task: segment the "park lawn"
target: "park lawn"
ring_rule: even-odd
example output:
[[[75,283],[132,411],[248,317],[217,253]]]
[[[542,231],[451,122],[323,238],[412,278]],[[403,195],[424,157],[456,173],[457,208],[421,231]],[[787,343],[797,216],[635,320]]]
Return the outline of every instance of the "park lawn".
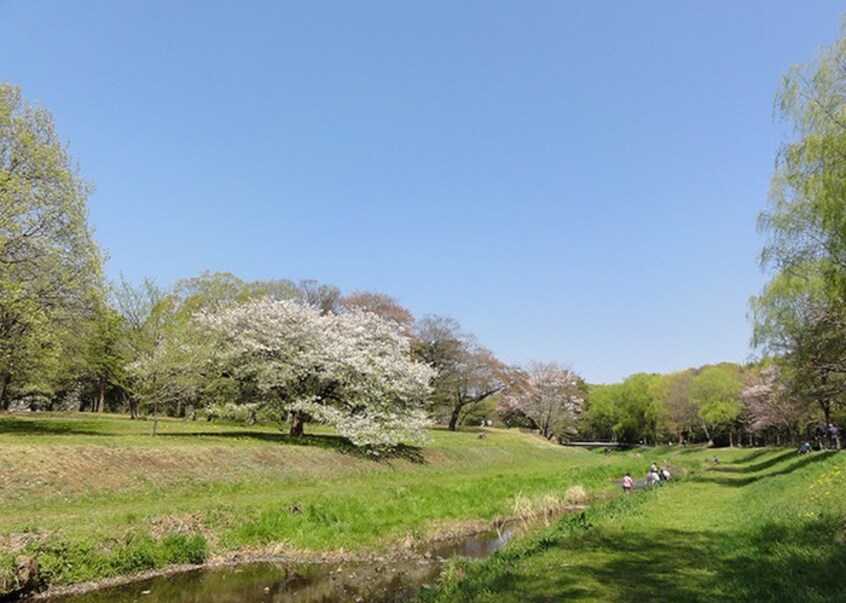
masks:
[[[609,497],[617,488],[615,481],[631,465],[632,457],[621,454],[610,455],[556,446],[536,436],[511,430],[485,429],[486,438],[477,438],[477,430],[460,432],[433,430],[431,443],[419,448],[404,448],[392,455],[368,456],[326,430],[292,440],[273,426],[250,426],[160,419],[155,437],[150,434],[152,421],[131,421],[127,417],[72,414],[0,415],[0,581],[12,588],[12,566],[19,555],[36,556],[49,583],[62,584],[93,580],[176,564],[294,552],[383,551],[476,526],[490,526],[493,520],[564,503],[568,488],[581,485],[594,498]],[[650,461],[648,454],[637,461],[643,471]]]
[[[815,452],[805,457],[785,449],[739,450],[675,451],[669,458],[699,462],[700,469],[674,483],[597,504],[583,514],[567,517],[539,534],[529,536],[482,562],[461,561],[451,565],[440,588],[421,597],[427,601],[650,601],[846,601],[846,485],[846,453]],[[715,453],[721,462],[712,463]]]

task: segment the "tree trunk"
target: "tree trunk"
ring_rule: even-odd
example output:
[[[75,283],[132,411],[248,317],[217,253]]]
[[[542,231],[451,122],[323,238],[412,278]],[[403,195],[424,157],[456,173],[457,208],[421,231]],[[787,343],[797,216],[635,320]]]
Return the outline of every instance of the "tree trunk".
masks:
[[[707,446],[712,448],[714,444],[713,439],[708,428],[706,423],[702,422],[701,424],[707,439]]]
[[[97,412],[101,413],[105,413],[105,401],[106,379],[102,375],[98,377],[99,392],[97,408]]]
[[[289,435],[293,437],[298,437],[303,435],[304,429],[304,416],[302,412],[298,411],[291,411],[289,414],[289,418],[290,426]]]
[[[8,398],[8,387],[11,381],[11,373],[4,373],[0,381],[0,410],[6,411],[9,407],[10,401],[6,398]]]
[[[732,448],[734,447],[734,443],[733,432],[730,428],[729,433],[730,447]]]
[[[136,420],[139,416],[138,409],[138,402],[134,397],[130,397],[129,402],[130,416],[132,420]]]
[[[457,405],[453,408],[448,426],[450,431],[456,431],[461,410],[461,406]]]

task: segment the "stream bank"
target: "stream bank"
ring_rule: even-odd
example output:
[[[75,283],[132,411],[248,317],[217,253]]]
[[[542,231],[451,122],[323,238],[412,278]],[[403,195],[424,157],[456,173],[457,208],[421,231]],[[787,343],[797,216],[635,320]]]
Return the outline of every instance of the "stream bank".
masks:
[[[453,557],[486,558],[504,546],[515,536],[538,522],[514,519],[498,523],[496,528],[433,541],[413,547],[400,547],[390,554],[368,554],[357,556],[340,552],[296,558],[257,558],[199,566],[185,566],[134,577],[54,589],[23,600],[56,603],[105,603],[137,601],[145,603],[170,603],[176,601],[184,603],[230,603],[254,601],[265,603],[296,603],[361,601],[390,603],[409,600],[416,593],[435,584],[446,562]],[[565,513],[583,510],[583,506],[573,505],[543,519],[548,522]]]

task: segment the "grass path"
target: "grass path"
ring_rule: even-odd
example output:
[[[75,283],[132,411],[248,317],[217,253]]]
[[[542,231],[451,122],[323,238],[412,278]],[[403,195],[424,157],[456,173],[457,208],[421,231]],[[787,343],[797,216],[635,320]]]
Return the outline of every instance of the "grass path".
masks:
[[[846,455],[817,453],[801,458],[793,451],[720,451],[723,463],[709,466],[705,453],[691,453],[701,459],[701,469],[684,480],[652,490],[621,497],[575,518],[567,518],[555,527],[481,563],[456,564],[441,590],[424,598],[439,601],[632,601],[846,601],[846,505],[841,476],[846,474]]]

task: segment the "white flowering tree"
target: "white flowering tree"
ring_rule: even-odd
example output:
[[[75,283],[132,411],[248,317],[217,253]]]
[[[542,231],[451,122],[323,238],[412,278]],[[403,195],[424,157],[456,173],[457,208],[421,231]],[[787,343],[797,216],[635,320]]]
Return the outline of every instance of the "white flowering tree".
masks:
[[[433,371],[427,366],[411,359],[408,339],[390,322],[371,313],[352,311],[340,314],[322,314],[318,309],[291,301],[261,299],[229,307],[213,313],[199,313],[195,319],[217,345],[214,361],[224,373],[239,381],[251,383],[263,395],[264,403],[289,414],[291,435],[301,435],[306,417],[331,425],[356,445],[385,446],[421,441],[429,424],[426,407]]]
[[[561,437],[573,431],[584,403],[585,389],[583,380],[573,371],[555,363],[545,363],[533,362],[525,369],[516,373],[509,388],[504,395],[499,409],[500,413],[513,415],[519,414],[525,417],[545,438]]]

